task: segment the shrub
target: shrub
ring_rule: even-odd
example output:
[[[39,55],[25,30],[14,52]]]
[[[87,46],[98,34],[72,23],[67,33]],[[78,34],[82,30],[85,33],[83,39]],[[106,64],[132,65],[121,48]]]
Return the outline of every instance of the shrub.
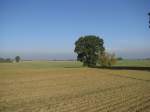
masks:
[[[117,58],[116,60],[115,55],[116,54],[112,53],[113,54],[105,52],[104,53],[99,55],[99,61],[98,59],[99,64],[103,67],[110,67],[117,62]]]

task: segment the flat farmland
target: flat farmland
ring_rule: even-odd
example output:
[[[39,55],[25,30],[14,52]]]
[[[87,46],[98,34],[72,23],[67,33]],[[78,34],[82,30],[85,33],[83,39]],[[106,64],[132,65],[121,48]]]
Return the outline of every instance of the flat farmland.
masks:
[[[0,66],[0,111],[3,112],[150,112],[150,71],[126,70],[114,70],[104,69],[90,68],[82,67],[81,63],[75,62],[47,62],[49,61],[36,62],[32,62],[10,63],[1,63]]]

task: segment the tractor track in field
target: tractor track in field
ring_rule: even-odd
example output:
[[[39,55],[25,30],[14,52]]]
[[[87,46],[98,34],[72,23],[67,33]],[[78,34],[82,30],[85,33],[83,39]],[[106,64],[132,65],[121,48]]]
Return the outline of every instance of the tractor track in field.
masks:
[[[150,82],[150,80],[148,80],[137,78],[127,76],[123,75],[113,74],[107,73],[109,74],[105,74],[107,75],[111,76],[109,75],[117,77],[130,79],[142,81],[146,82]]]
[[[58,102],[58,104],[55,104],[49,108],[52,112],[55,112],[55,109],[60,111],[61,112],[75,112],[73,111],[82,112],[102,112],[107,110],[107,111],[111,112],[115,112],[122,109],[122,111],[126,112],[132,110],[130,111],[135,112],[137,110],[143,110],[149,106],[150,104],[150,95],[145,95],[143,96],[142,94],[134,95],[127,95],[125,99],[122,99],[122,97],[117,97],[116,95],[113,97],[112,98],[113,94],[111,97],[107,96],[104,101],[101,101],[100,98],[102,97],[97,94],[99,93],[95,93],[99,96],[95,97],[92,96],[94,95],[89,95],[88,97],[84,99],[84,95],[81,99],[80,97],[80,101],[76,100],[79,98],[74,98],[73,102],[72,99],[68,100],[67,101],[61,108],[61,106]],[[136,102],[140,102],[137,106]],[[128,107],[126,107],[127,103],[128,105]],[[144,106],[140,107],[142,106],[140,105],[146,105]],[[133,104],[131,105],[129,105],[129,104]],[[81,100],[82,99],[84,100]]]

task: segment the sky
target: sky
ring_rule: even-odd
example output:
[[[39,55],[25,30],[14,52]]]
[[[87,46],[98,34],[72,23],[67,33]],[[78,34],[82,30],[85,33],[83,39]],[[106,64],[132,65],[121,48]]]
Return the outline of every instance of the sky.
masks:
[[[148,12],[150,12],[150,0],[0,0],[0,57],[8,57],[13,58],[17,55],[21,56],[24,59],[75,59],[76,55],[74,52],[74,44],[77,39],[81,36],[90,35],[95,35],[100,37],[104,39],[104,46],[108,52],[112,52],[119,56],[126,58],[146,58],[150,57],[150,28],[148,28],[148,22],[149,20],[148,16]]]

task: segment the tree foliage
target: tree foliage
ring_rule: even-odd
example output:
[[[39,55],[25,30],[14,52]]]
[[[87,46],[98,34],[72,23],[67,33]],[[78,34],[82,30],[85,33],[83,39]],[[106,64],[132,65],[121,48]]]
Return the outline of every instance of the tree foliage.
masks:
[[[118,58],[116,59],[120,61],[124,59],[122,57],[118,57]]]
[[[21,60],[20,56],[16,56],[15,59],[15,60],[17,63]]]
[[[104,43],[103,39],[98,37],[99,36],[91,35],[86,35],[88,36],[83,36],[78,39],[75,43],[75,48],[74,52],[78,53],[77,54],[77,60],[81,61],[82,63],[83,61],[83,65],[86,66],[95,66],[97,62],[98,56],[98,55],[103,53],[105,49],[103,45],[104,45]]]
[[[150,12],[148,13],[149,17],[149,29],[150,27]]]
[[[99,64],[103,67],[110,67],[117,62],[117,58],[116,60],[114,52],[113,54],[105,52],[104,53],[99,55]]]
[[[149,17],[149,29],[150,27],[150,12],[148,13]]]

